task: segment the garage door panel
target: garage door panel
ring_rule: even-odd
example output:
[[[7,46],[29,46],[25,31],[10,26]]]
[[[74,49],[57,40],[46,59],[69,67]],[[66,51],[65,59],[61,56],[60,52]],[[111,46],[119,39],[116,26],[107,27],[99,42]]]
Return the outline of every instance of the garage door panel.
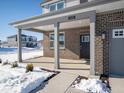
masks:
[[[124,34],[123,36],[124,32],[123,34],[122,31],[124,29],[116,29],[118,30],[113,30],[111,35],[111,39],[110,43],[111,41],[110,52],[110,72],[111,74],[120,75],[124,75],[124,36],[123,38]],[[121,35],[120,33],[121,30]]]

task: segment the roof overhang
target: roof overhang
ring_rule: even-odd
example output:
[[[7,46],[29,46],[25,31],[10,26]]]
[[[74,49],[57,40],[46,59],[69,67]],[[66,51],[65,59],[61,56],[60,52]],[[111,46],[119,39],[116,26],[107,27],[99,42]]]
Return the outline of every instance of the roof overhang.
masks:
[[[60,27],[59,28],[60,30],[71,29],[80,28],[85,27],[90,25],[90,20],[88,19],[84,19],[80,20],[72,21],[60,23]],[[31,29],[27,29],[29,30],[38,32],[36,31],[38,31],[42,32],[40,31],[44,32],[45,31],[53,31],[54,29],[54,25],[52,24],[48,25],[47,25],[35,27]]]
[[[86,22],[88,26],[88,24],[89,24],[87,19],[89,19],[92,15],[92,17],[96,15],[96,13],[112,10],[118,9],[120,8],[124,8],[124,1],[122,0],[97,0],[90,2],[71,7],[61,10],[52,12],[45,14],[44,14],[30,18],[24,20],[18,21],[11,23],[9,24],[17,28],[24,29],[37,29],[39,31],[43,29],[41,28],[44,28],[43,31],[49,31],[51,28],[52,30],[52,25],[57,22],[62,23],[64,24],[60,27],[67,28],[65,27],[67,23],[69,22],[72,22],[69,24],[73,24],[74,27],[74,24],[79,23],[80,23],[81,26],[81,22],[77,21],[80,20],[82,20],[82,24]],[[72,17],[72,19],[71,20],[68,18]],[[64,22],[68,22],[66,23]],[[46,29],[47,27],[47,30]]]

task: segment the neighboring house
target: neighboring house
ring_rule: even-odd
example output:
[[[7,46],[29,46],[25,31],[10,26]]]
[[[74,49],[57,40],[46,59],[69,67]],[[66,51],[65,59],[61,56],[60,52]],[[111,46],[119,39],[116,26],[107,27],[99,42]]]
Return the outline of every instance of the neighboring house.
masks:
[[[22,46],[23,47],[36,47],[37,45],[37,38],[33,36],[30,36],[22,34],[21,36]],[[17,35],[15,35],[7,37],[8,47],[17,47],[18,45],[18,41],[17,43],[18,38],[17,40]]]
[[[90,73],[94,75],[100,74],[103,73],[118,75],[124,75],[124,70],[123,72],[124,64],[124,48],[124,0],[43,0],[45,1],[40,4],[44,12],[40,15],[34,17],[19,21],[11,23],[14,27],[18,28],[18,36],[20,36],[20,34],[23,29],[38,32],[43,32],[44,36],[43,46],[44,54],[45,57],[55,57],[55,67],[58,68],[60,67],[59,57],[63,58],[72,59],[90,58]],[[21,53],[19,53],[20,57],[19,61],[20,59],[21,61]]]

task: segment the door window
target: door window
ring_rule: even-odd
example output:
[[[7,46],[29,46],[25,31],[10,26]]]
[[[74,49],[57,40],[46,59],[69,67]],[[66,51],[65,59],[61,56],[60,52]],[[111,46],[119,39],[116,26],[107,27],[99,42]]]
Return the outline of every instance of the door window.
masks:
[[[113,38],[124,38],[124,29],[113,29]]]
[[[90,40],[89,39],[89,35],[84,35],[86,36],[81,36],[81,42],[89,42]]]

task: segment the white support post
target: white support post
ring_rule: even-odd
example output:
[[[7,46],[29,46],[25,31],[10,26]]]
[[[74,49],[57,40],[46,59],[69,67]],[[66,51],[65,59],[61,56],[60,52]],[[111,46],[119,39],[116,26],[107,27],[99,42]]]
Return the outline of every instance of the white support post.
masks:
[[[22,45],[21,38],[21,34],[22,30],[20,29],[18,29],[17,39],[18,45],[18,62],[22,62]]]
[[[55,69],[59,69],[60,68],[59,55],[59,23],[55,23],[54,26],[54,50],[55,64]]]
[[[95,17],[96,16],[90,18],[90,73],[91,75],[95,75]]]

